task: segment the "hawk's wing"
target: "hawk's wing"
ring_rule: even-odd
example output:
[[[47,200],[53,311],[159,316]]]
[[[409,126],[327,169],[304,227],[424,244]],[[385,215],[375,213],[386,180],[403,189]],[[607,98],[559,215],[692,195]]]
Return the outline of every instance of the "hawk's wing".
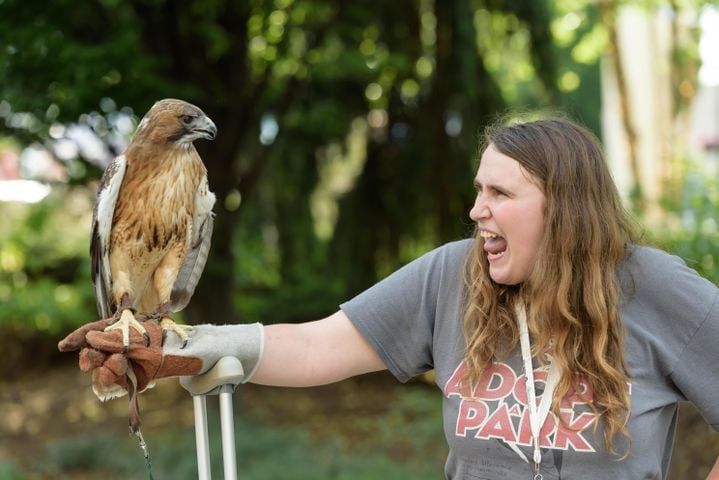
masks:
[[[207,179],[205,176],[199,186],[195,198],[195,206],[191,231],[190,248],[172,289],[170,301],[170,311],[178,311],[183,309],[190,301],[205,266],[209,251],[213,227],[213,215],[212,211],[215,201],[215,195],[208,190]]]
[[[98,190],[93,211],[92,232],[90,249],[91,259],[91,274],[94,287],[97,308],[101,318],[107,318],[111,316],[116,308],[112,294],[111,272],[109,262],[109,250],[110,236],[116,203],[127,166],[125,155],[120,155],[111,162],[103,173]]]

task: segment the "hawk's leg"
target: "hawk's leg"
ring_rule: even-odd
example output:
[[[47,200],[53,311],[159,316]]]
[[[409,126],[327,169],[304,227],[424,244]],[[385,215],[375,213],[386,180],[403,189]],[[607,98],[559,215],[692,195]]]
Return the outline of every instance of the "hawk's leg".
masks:
[[[169,308],[167,302],[158,307],[158,310],[152,314],[152,318],[158,320],[162,328],[163,344],[169,330],[173,332],[183,341],[181,348],[184,348],[187,344],[189,337],[189,333],[193,328],[192,326],[188,325],[177,324],[171,317]]]
[[[146,330],[138,320],[134,317],[134,310],[127,294],[125,293],[121,298],[120,306],[115,313],[116,321],[111,325],[107,327],[104,331],[121,330],[123,338],[124,352],[127,353],[129,346],[129,329],[133,328],[143,335],[146,341],[146,345],[150,346],[150,338]]]

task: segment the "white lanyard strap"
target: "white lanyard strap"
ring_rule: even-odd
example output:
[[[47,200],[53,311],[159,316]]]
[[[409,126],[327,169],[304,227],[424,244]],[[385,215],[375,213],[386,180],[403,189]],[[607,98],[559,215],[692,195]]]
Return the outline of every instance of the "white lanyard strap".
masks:
[[[537,473],[541,460],[541,453],[539,444],[541,429],[545,422],[549,412],[554,392],[560,377],[559,367],[552,361],[550,365],[548,375],[539,408],[537,408],[535,385],[530,342],[525,308],[522,303],[516,310],[519,326],[521,351],[524,366],[530,423],[533,451],[533,460]],[[525,455],[520,455],[525,461],[529,462]]]

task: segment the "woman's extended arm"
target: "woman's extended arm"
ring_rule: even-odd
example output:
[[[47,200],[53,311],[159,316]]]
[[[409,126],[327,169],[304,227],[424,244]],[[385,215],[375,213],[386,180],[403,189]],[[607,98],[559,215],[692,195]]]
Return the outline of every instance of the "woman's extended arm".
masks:
[[[387,369],[375,351],[354,326],[345,313],[341,310],[324,319],[300,324],[281,324],[266,326],[264,336],[264,351],[256,371],[250,382],[267,385],[300,387],[327,384],[360,374]]]

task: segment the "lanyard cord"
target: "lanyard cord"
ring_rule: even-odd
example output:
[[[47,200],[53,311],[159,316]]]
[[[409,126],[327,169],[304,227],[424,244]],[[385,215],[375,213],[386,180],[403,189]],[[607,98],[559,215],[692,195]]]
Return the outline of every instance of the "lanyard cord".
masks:
[[[559,380],[560,374],[558,366],[551,360],[549,371],[539,408],[537,408],[535,385],[531,349],[525,308],[522,304],[516,308],[516,312],[519,325],[521,350],[525,375],[530,424],[531,434],[531,442],[533,449],[534,479],[539,480],[543,478],[539,471],[541,462],[540,439],[540,433],[548,415],[552,400],[553,394]],[[516,444],[510,444],[511,448],[524,460],[529,463],[527,457],[517,448]]]

